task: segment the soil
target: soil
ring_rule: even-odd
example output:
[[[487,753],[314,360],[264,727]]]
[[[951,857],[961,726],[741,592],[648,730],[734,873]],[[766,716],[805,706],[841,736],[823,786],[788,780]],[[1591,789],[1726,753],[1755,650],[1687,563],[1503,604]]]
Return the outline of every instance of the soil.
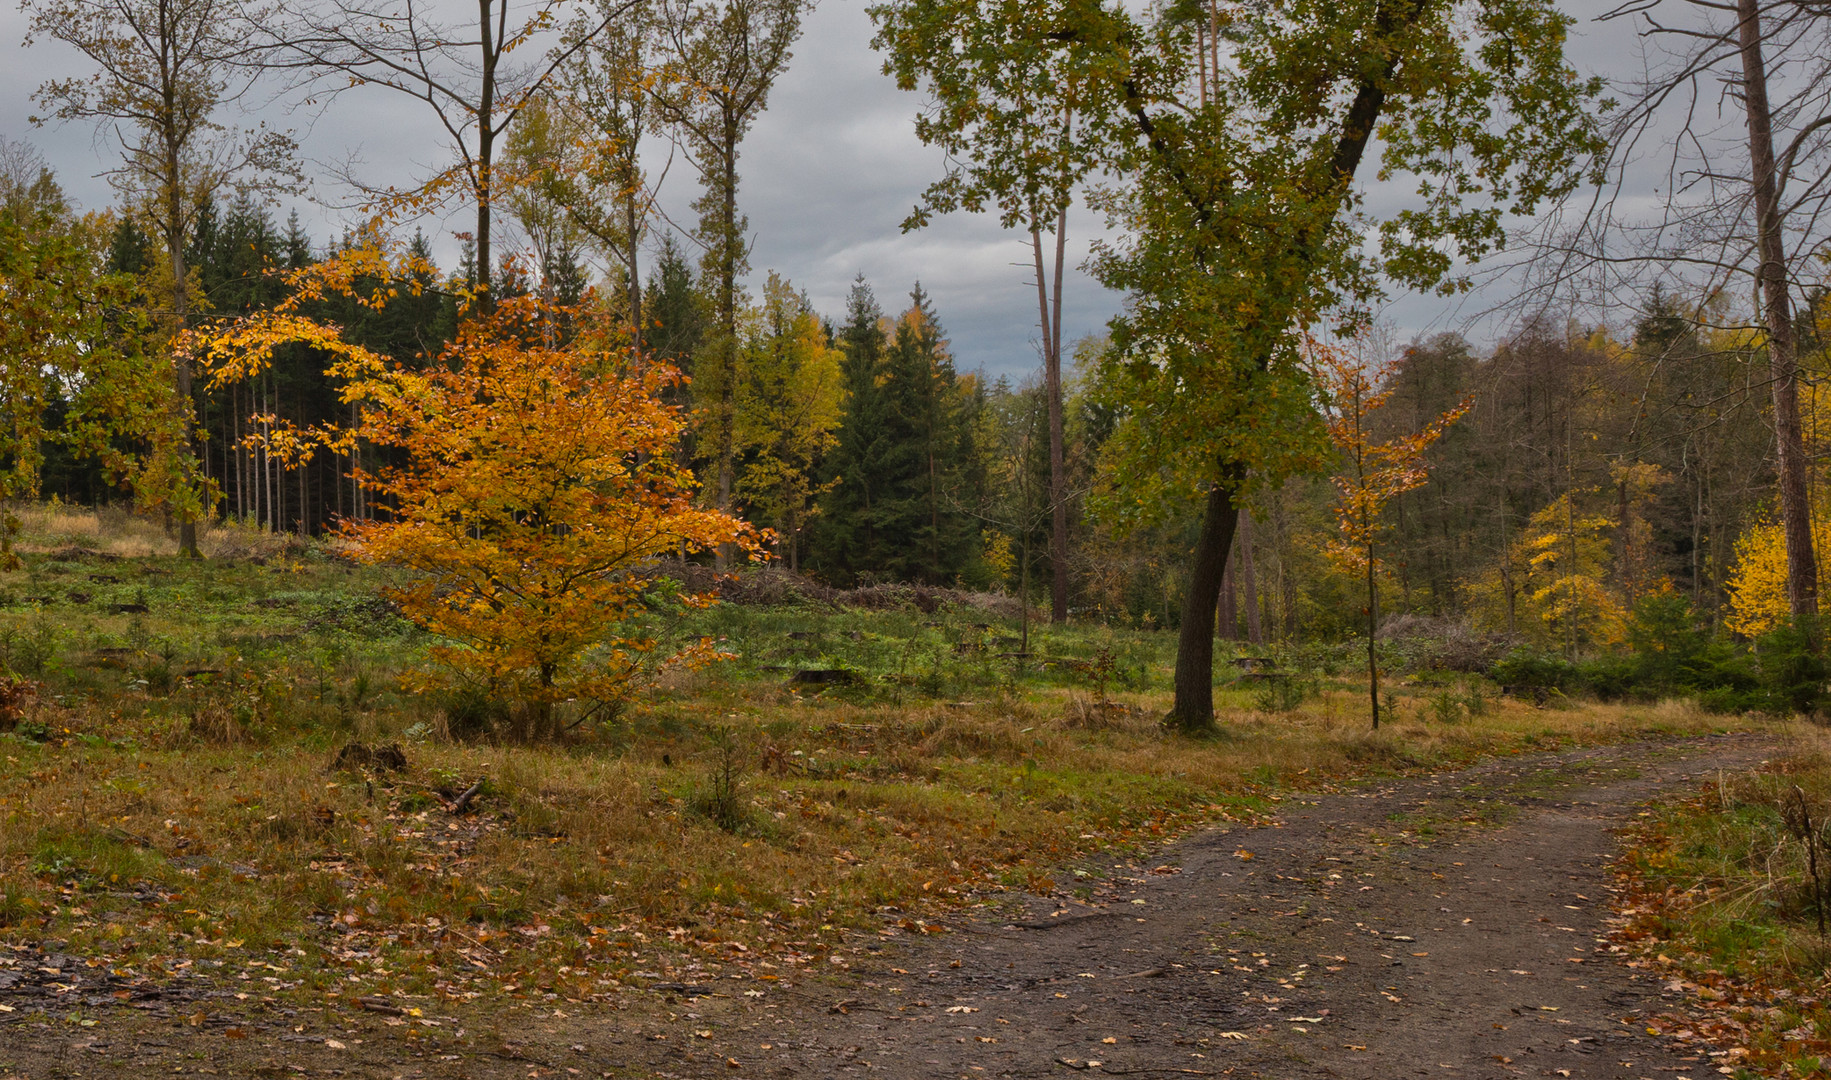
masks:
[[[1359,785],[1331,795],[1286,799],[1275,824],[1194,833],[1142,864],[1090,864],[1058,873],[1069,900],[1036,898],[957,920],[946,933],[881,937],[820,976],[656,985],[612,1007],[533,1001],[487,1011],[425,1003],[424,1014],[292,1009],[202,977],[155,989],[115,990],[80,958],[31,954],[0,973],[0,1079],[200,1073],[228,1076],[473,1077],[589,1076],[682,1078],[1208,1076],[1276,1078],[1545,1077],[1701,1080],[1718,1072],[1706,1046],[1649,1035],[1643,1018],[1683,1008],[1684,1000],[1606,941],[1614,834],[1649,799],[1719,770],[1752,766],[1777,750],[1770,737],[1741,735],[1618,745],[1493,759],[1465,771]]]

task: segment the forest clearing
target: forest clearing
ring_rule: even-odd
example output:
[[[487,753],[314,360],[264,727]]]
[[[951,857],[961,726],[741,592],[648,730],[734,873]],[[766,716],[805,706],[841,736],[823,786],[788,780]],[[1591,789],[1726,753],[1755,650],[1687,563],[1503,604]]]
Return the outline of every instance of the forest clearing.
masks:
[[[0,180],[0,1080],[89,1075],[640,1076],[1059,1075],[1780,1077],[1831,1072],[1831,661],[1820,605],[1830,513],[1831,14],[1795,0],[1647,0],[1592,14],[1548,0],[1010,0],[478,0],[24,0],[1,16]]]
[[[730,658],[657,681],[621,721],[542,746],[478,738],[461,727],[488,719],[400,687],[433,640],[374,597],[378,571],[250,529],[204,530],[208,561],[184,560],[154,523],[67,509],[32,515],[0,642],[39,687],[35,701],[14,701],[0,781],[4,875],[0,1067],[24,1078],[213,1070],[225,1075],[506,1076],[584,1067],[589,1076],[818,1075],[875,1061],[884,1075],[932,1076],[855,1024],[909,1008],[950,1022],[994,1009],[974,993],[1010,982],[973,945],[1057,919],[1157,911],[1144,883],[1175,880],[1197,849],[1307,891],[1269,908],[1253,897],[1170,909],[1229,924],[1234,936],[1115,937],[1089,923],[1066,955],[1077,972],[1023,977],[1031,1003],[1000,1003],[1031,1041],[1015,1060],[1018,1027],[940,1040],[998,1076],[1164,1059],[1161,1039],[1126,1052],[1080,1041],[1076,978],[1195,966],[1249,976],[1250,996],[1141,979],[1124,1022],[1109,1014],[1101,1039],[1129,1033],[1155,1008],[1183,1017],[1177,1067],[1240,1067],[1239,1075],[1297,1076],[1281,1015],[1358,1018],[1351,1005],[1290,994],[1327,966],[1310,956],[1246,962],[1288,936],[1278,918],[1355,926],[1318,887],[1344,858],[1379,889],[1383,924],[1357,908],[1365,932],[1408,933],[1431,893],[1394,875],[1420,857],[1494,845],[1512,895],[1484,899],[1483,924],[1513,924],[1540,884],[1519,852],[1580,859],[1584,914],[1549,908],[1626,976],[1718,996],[1649,993],[1632,1028],[1638,1056],[1806,1069],[1823,1046],[1793,1029],[1819,1022],[1802,850],[1753,872],[1728,845],[1784,836],[1785,780],[1831,796],[1831,763],[1817,727],[1706,714],[1690,703],[1603,704],[1506,698],[1485,678],[1424,670],[1394,680],[1389,722],[1371,732],[1353,673],[1223,682],[1218,735],[1167,742],[1160,729],[1173,642],[1165,631],[1033,627],[1030,655],[1011,657],[1019,622],[1005,597],[892,586],[838,594],[753,572],[746,598],[690,613]],[[1711,801],[1732,786],[1745,836],[1615,868],[1606,826],[1646,820],[1639,800],[1670,793],[1658,819],[1669,830],[1719,828]],[[1405,1025],[1330,1040],[1375,1048],[1378,1076],[1416,1054],[1472,1063],[1470,1052]],[[1650,895],[1704,872],[1735,896],[1727,912],[1670,899],[1610,925],[1608,897]],[[1580,843],[1529,824],[1549,806],[1601,806]],[[1786,999],[1799,979],[1795,1006],[1689,1019],[1686,1009]],[[1566,789],[1647,776],[1598,804]],[[1300,824],[1320,798],[1342,807],[1323,834]],[[1469,995],[1448,968],[1427,980],[1444,1003]],[[1554,965],[1509,942],[1495,945],[1520,970]],[[1623,1027],[1613,999],[1589,1003],[1586,1022]],[[885,1002],[896,969],[929,973]],[[1087,963],[1088,940],[1116,950],[1106,968]],[[847,672],[840,682],[795,682],[798,671]],[[1302,662],[1284,649],[1243,669]]]

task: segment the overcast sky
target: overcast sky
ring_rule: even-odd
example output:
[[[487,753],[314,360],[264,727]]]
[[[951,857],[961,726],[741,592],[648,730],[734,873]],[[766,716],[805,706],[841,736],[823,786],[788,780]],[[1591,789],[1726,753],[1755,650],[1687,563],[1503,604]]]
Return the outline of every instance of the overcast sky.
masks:
[[[915,140],[911,120],[919,99],[894,89],[869,45],[871,28],[863,0],[823,0],[809,18],[792,64],[743,150],[740,199],[753,233],[753,284],[773,268],[809,294],[818,310],[837,320],[852,280],[863,272],[887,310],[900,310],[918,279],[933,298],[961,368],[1021,377],[1037,368],[1036,302],[1027,236],[1003,231],[991,217],[953,214],[914,234],[901,234],[898,225],[942,167],[941,155]],[[108,165],[109,149],[89,128],[75,125],[32,128],[30,93],[44,79],[84,73],[79,57],[52,41],[24,48],[25,17],[10,4],[0,11],[0,136],[31,141],[50,161],[68,192],[86,206],[106,205],[112,196],[99,174]],[[354,154],[367,181],[406,184],[447,160],[445,147],[420,105],[377,89],[348,95],[300,132],[307,154],[319,162],[342,163]],[[1473,317],[1500,298],[1493,290],[1458,304],[1431,297],[1399,297],[1384,314],[1402,336],[1462,328],[1480,342],[1493,336],[1496,322]],[[1579,20],[1571,56],[1580,69],[1610,76],[1603,64],[1633,60],[1632,38],[1617,24],[1601,27],[1590,21],[1600,4],[1566,3]],[[1118,308],[1118,296],[1076,271],[1066,286],[1065,335],[1068,341],[1099,331]],[[340,229],[348,196],[316,168],[316,201],[296,204],[318,243]],[[664,202],[684,225],[697,184],[689,168],[677,160],[663,185]],[[1087,209],[1077,209],[1070,221],[1070,265],[1079,264],[1099,223]],[[448,233],[468,227],[461,216],[427,225],[447,266],[456,248]],[[277,126],[302,126],[308,118],[268,108],[261,115]]]

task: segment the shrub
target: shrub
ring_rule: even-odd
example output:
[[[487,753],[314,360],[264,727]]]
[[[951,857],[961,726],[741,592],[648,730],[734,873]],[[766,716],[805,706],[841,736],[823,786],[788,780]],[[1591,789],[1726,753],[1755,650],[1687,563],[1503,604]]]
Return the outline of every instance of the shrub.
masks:
[[[1783,621],[1756,642],[1756,650],[1762,687],[1772,709],[1810,715],[1823,712],[1827,705],[1826,683],[1829,672],[1822,651],[1822,628],[1809,617],[1795,617]]]
[[[1495,664],[1490,673],[1492,679],[1503,686],[1567,690],[1580,684],[1580,675],[1577,666],[1565,659],[1518,648]]]
[[[1635,603],[1628,625],[1628,637],[1634,656],[1633,678],[1637,686],[1664,691],[1693,685],[1692,667],[1710,644],[1707,635],[1699,625],[1688,599],[1668,587],[1644,595]]]

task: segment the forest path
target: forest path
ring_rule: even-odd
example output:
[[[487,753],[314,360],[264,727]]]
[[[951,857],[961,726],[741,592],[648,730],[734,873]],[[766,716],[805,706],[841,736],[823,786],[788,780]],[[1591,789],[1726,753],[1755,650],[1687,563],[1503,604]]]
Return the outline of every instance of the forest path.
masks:
[[[1275,824],[1205,830],[1168,846],[1142,867],[1100,865],[1090,899],[1062,907],[1030,895],[1026,911],[962,913],[947,934],[866,942],[849,967],[780,981],[719,981],[697,998],[634,992],[611,1007],[530,1001],[431,1005],[440,1017],[425,1021],[263,1004],[247,993],[169,990],[166,1003],[77,1010],[53,988],[16,986],[1,996],[0,1080],[168,1075],[365,1077],[386,1080],[581,1077],[765,1080],[796,1078],[1263,1077],[1267,1080],[1542,1077],[1705,1080],[1717,1067],[1700,1049],[1650,1035],[1635,1019],[1679,1003],[1652,972],[1628,969],[1600,943],[1610,911],[1608,864],[1620,851],[1612,830],[1632,819],[1644,801],[1721,769],[1748,768],[1779,750],[1774,736],[1736,735],[1644,741],[1486,760],[1463,771],[1355,784],[1335,794],[1286,798]]]
[[[1660,979],[1613,960],[1600,940],[1610,911],[1607,865],[1620,850],[1611,831],[1630,820],[1647,799],[1714,771],[1754,765],[1777,749],[1767,736],[1720,737],[1616,745],[1488,760],[1465,771],[1368,784],[1289,807],[1272,827],[1212,829],[1173,845],[1095,905],[1033,909],[1025,925],[984,923],[893,953],[798,1006],[754,997],[701,1011],[713,1039],[656,1053],[631,1071],[648,1075],[823,1077],[1255,1076],[1273,1078],[1658,1078],[1715,1076],[1717,1062],[1627,1021],[1662,1007]]]

